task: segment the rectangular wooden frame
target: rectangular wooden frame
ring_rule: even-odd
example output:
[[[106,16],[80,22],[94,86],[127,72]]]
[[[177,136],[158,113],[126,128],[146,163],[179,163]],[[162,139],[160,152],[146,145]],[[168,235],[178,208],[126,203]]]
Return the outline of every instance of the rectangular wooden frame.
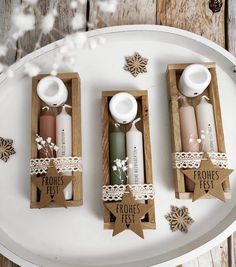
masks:
[[[153,184],[152,170],[151,147],[150,139],[149,120],[148,94],[147,90],[128,90],[130,91],[122,90],[122,91],[118,90],[114,91],[102,91],[102,117],[103,125],[102,142],[102,146],[103,158],[102,156],[103,164],[103,185],[110,185],[109,171],[110,173],[109,166],[109,124],[112,119],[109,112],[109,101],[112,96],[120,92],[127,92],[133,95],[136,99],[138,103],[138,114],[141,118],[141,121],[137,124],[137,128],[143,133],[144,155],[145,169],[145,183],[149,184]],[[152,205],[151,209],[147,215],[147,221],[143,221],[142,224],[143,229],[156,229],[154,200],[150,199],[146,201]],[[114,222],[111,222],[111,214],[104,206],[104,229],[113,229],[114,226]],[[122,125],[124,131],[126,132],[129,130],[130,126]]]
[[[172,152],[181,152],[182,148],[180,130],[179,107],[179,103],[178,98],[180,94],[178,87],[178,81],[180,76],[183,71],[190,63],[188,64],[172,64],[168,65],[167,70],[167,78],[169,98],[170,112],[171,121],[172,139]],[[224,135],[222,123],[220,103],[218,88],[216,69],[216,64],[211,62],[207,63],[200,63],[207,67],[210,72],[212,77],[211,82],[207,89],[199,96],[192,98],[187,98],[190,104],[195,107],[199,103],[201,96],[206,95],[210,98],[213,108],[215,119],[216,130],[219,152],[226,152],[225,149]],[[185,189],[184,175],[180,169],[174,168],[173,167],[175,186],[175,192],[176,198],[181,199],[192,199],[192,192],[186,192]],[[229,178],[227,178],[223,183],[224,194],[226,199],[230,199],[231,197]],[[208,194],[202,198],[215,198]]]
[[[67,88],[69,93],[67,104],[72,105],[72,139],[73,145],[72,156],[81,156],[82,147],[81,136],[81,101],[80,82],[80,78],[78,73],[61,73],[56,76],[63,81]],[[31,159],[37,158],[38,153],[35,141],[36,134],[39,132],[38,127],[38,123],[41,107],[47,105],[40,100],[37,94],[37,85],[40,80],[50,74],[40,74],[32,79],[32,106],[31,129]],[[66,201],[68,207],[74,207],[79,206],[83,204],[82,183],[82,173],[80,172],[73,173],[73,178],[72,182],[73,186],[73,200]],[[37,194],[37,189],[35,185],[31,182],[30,208],[39,208],[39,202]],[[52,202],[46,208],[62,207],[59,204]],[[52,108],[56,115],[58,111],[57,108]]]

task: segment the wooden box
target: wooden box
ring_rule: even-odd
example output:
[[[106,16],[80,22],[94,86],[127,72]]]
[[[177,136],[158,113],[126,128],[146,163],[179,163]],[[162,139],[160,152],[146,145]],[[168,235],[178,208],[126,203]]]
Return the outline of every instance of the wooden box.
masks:
[[[103,185],[110,185],[109,154],[109,124],[113,121],[109,111],[109,102],[112,96],[120,92],[127,92],[133,95],[136,99],[138,103],[138,117],[141,117],[141,121],[136,124],[137,128],[143,133],[144,159],[145,175],[145,183],[149,184],[153,183],[152,171],[151,148],[150,140],[149,123],[148,93],[146,90],[137,90],[121,91],[115,90],[117,91],[102,91],[102,117],[103,123],[102,144],[103,158],[102,156],[103,164]],[[152,205],[151,210],[147,213],[144,220],[142,220],[142,225],[143,229],[156,229],[155,217],[155,213],[154,200],[150,199],[146,201]],[[104,206],[104,229],[113,229],[114,225],[114,221],[112,221],[111,213]],[[125,133],[130,129],[131,125],[121,125]]]
[[[80,83],[80,78],[78,73],[61,73],[56,76],[63,81],[66,86],[68,90],[68,97],[67,104],[72,106],[71,117],[72,115],[72,144],[73,142],[72,156],[77,156],[81,157],[81,106]],[[40,80],[44,77],[50,74],[42,74],[37,76],[32,79],[32,103],[31,134],[31,158],[34,159],[38,157],[38,153],[35,141],[35,138],[39,131],[38,126],[40,111],[42,107],[46,105],[43,101],[41,101],[37,94],[37,85]],[[81,172],[74,172],[72,181],[73,189],[73,199],[66,202],[68,207],[73,207],[77,206],[82,205],[83,201],[82,190],[82,176]],[[30,208],[39,208],[39,196],[38,191],[35,185],[31,182]],[[52,202],[46,207],[50,208],[57,207],[61,206],[56,203]],[[56,116],[61,108],[52,108]]]
[[[172,142],[172,152],[182,152],[182,148],[180,130],[179,108],[179,104],[178,97],[180,93],[178,89],[178,81],[183,71],[189,64],[169,64],[167,70],[167,78],[169,98],[170,114],[171,118]],[[220,103],[217,80],[216,67],[216,63],[200,63],[208,68],[211,74],[212,78],[211,82],[206,90],[200,95],[196,97],[192,98],[187,98],[189,103],[194,107],[198,104],[203,94],[209,97],[212,105],[215,119],[216,131],[218,147],[219,152],[226,152],[225,149],[224,136],[222,123]],[[175,186],[175,192],[176,198],[181,199],[192,199],[192,192],[186,192],[185,187],[185,183],[184,181],[185,177],[181,170],[173,167]],[[226,200],[227,199],[231,199],[231,195],[229,181],[229,177],[222,183]],[[215,198],[208,194],[202,198]]]

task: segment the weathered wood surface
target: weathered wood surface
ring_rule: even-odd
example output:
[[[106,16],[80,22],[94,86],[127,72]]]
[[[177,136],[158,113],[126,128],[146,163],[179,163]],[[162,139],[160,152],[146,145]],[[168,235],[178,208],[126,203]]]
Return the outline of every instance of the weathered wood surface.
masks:
[[[88,2],[90,2],[89,17],[89,29],[95,29],[108,26],[122,25],[131,24],[156,24],[156,7],[157,5],[156,0],[134,0],[136,1],[119,0],[117,5],[116,12],[113,14],[109,13],[105,13],[99,9],[98,2],[97,0],[92,0]]]
[[[5,43],[6,41],[6,37],[11,27],[11,15],[13,11],[13,10],[20,2],[20,0],[8,1],[10,0],[0,0],[0,43]],[[16,41],[11,40],[11,42],[9,45],[9,50],[7,56],[1,61],[6,64],[11,64],[15,62],[16,56]]]
[[[226,21],[227,30],[226,35],[226,47],[230,52],[236,56],[236,1],[234,0],[228,0],[228,5]]]
[[[171,26],[187,30],[203,36],[221,45],[221,46],[225,46],[225,11],[224,13],[225,5],[225,0],[223,0],[223,5],[220,12],[214,14],[209,8],[209,1],[189,0],[180,0],[176,1],[162,0],[158,0],[157,7],[157,24]]]
[[[214,248],[209,252],[202,255],[189,262],[183,264],[182,266],[185,267],[232,267],[232,266],[228,264],[228,250],[227,241],[226,239],[223,243],[218,246]]]
[[[88,0],[86,4],[82,7],[85,17],[88,17],[88,29],[94,29],[107,26],[130,24],[158,24],[172,26],[191,31],[206,37],[227,48],[232,53],[236,55],[236,0],[223,0],[223,6],[220,12],[213,14],[208,5],[208,0],[171,0],[119,0],[115,14],[105,14],[98,9],[97,0]],[[227,246],[227,241],[213,249],[209,252],[197,258],[193,261],[183,264],[183,266],[192,267],[222,267],[226,266],[231,267],[235,267],[236,249],[236,234],[234,234],[229,242],[232,246]],[[60,32],[67,33],[71,31],[67,23],[72,13],[68,9],[68,4],[71,0],[60,0],[58,10],[60,15],[56,22],[56,28],[59,30],[53,32],[52,37],[42,37],[42,46],[48,43],[61,38]],[[17,5],[21,0],[0,0],[0,40],[2,41],[10,26],[10,17],[13,7]],[[34,49],[37,38],[40,32],[39,27],[35,31],[26,35],[20,42],[25,54],[29,53]],[[49,0],[39,0],[38,8],[44,15],[51,1]],[[9,261],[0,254],[0,267],[16,267],[17,265]],[[12,48],[5,61],[6,63],[10,64],[14,62],[17,55]],[[227,255],[231,258],[228,265]]]

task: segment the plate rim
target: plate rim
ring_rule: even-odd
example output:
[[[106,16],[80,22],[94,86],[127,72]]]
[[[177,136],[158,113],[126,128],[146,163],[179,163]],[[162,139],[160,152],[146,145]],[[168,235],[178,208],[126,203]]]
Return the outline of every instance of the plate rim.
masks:
[[[172,27],[159,25],[145,25],[139,24],[141,25],[129,25],[115,26],[97,29],[92,31],[84,32],[88,38],[94,37],[100,35],[125,32],[142,31],[164,32],[177,35],[183,37],[196,41],[214,50],[231,62],[232,66],[236,66],[236,58],[229,52],[221,46],[206,38],[191,32],[184,30]],[[206,252],[215,246],[222,242],[236,230],[236,216],[234,216],[234,221],[226,226],[223,231],[219,234],[210,239],[203,244],[186,253],[177,256],[165,262],[164,258],[162,263],[156,263],[158,256],[153,257],[137,261],[131,262],[126,263],[116,264],[116,266],[123,266],[124,264],[127,266],[144,266],[148,265],[163,266],[167,266],[180,264],[200,255]],[[25,63],[30,61],[36,58],[61,46],[63,43],[64,38],[49,44],[37,50],[32,52],[25,56],[15,63],[8,67],[12,70],[15,71],[24,65]],[[6,246],[0,240],[0,253],[5,256],[12,261],[22,265],[23,266],[39,266],[28,259],[28,260],[18,255]],[[9,77],[3,72],[0,76],[0,84]],[[232,213],[235,208],[230,212]],[[201,239],[201,235],[200,237],[197,239]]]

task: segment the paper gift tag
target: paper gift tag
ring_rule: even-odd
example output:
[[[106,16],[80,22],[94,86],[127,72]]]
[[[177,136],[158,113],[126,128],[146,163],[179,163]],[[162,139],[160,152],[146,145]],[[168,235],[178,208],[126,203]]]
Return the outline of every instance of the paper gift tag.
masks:
[[[223,201],[225,201],[224,190],[223,192],[222,182],[234,171],[231,169],[224,169],[214,166],[212,162],[207,154],[205,154],[203,159],[202,159],[200,167],[198,169],[192,168],[194,169],[182,169],[181,171],[190,179],[195,183],[194,191],[192,200],[194,201],[200,198],[208,193],[213,196]]]
[[[40,196],[40,200],[39,207],[41,208],[45,207],[51,202],[55,202],[59,204],[61,204],[61,206],[67,207],[67,206],[63,190],[64,190],[67,185],[72,181],[72,176],[64,176],[58,173],[53,162],[54,161],[51,161],[48,167],[48,172],[44,175],[39,177],[35,176],[32,177],[32,182],[38,187],[41,192]]]
[[[121,202],[104,203],[104,205],[116,218],[116,219],[113,232],[113,236],[114,236],[127,229],[131,230],[142,238],[144,238],[143,231],[141,223],[141,220],[146,213],[152,208],[152,204],[143,204],[135,200],[129,186],[128,185],[124,194]]]

